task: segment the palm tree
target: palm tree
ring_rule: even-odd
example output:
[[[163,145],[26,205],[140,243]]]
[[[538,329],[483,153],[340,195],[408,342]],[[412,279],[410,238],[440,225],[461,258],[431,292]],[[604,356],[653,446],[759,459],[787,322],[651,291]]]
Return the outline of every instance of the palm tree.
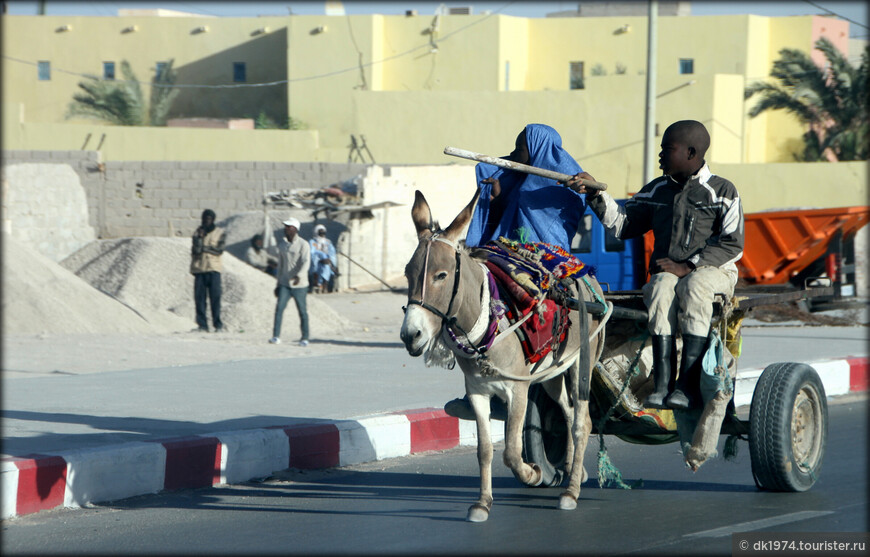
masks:
[[[171,59],[160,67],[152,83],[149,111],[150,126],[165,126],[166,122],[172,102],[180,91],[174,87],[177,77],[177,73],[173,68],[174,59]]]
[[[84,93],[75,93],[67,111],[67,118],[80,117],[93,118],[117,125],[132,126],[165,125],[168,112],[172,101],[179,92],[173,86],[177,77],[170,60],[158,73],[152,83],[152,90],[150,103],[147,107],[140,86],[128,62],[124,60],[121,64],[122,81],[107,81],[88,75],[88,80],[77,83]]]
[[[804,135],[804,152],[794,158],[803,161],[843,161],[868,159],[868,81],[870,46],[863,51],[860,66],[855,68],[828,39],[823,37],[814,46],[823,53],[828,62],[824,68],[817,66],[806,53],[795,49],[780,49],[780,58],[774,62],[770,76],[780,83],[755,82],[745,89],[745,100],[759,94],[759,101],[750,109],[749,116],[753,118],[768,110],[783,110],[796,116],[809,129]]]

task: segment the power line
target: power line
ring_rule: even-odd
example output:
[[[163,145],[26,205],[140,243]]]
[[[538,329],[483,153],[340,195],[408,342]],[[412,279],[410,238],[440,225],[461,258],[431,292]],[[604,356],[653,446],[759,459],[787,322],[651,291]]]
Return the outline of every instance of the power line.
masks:
[[[149,82],[121,80],[111,80],[118,82],[133,83],[141,85],[156,87],[210,89],[230,89],[243,88],[266,87],[326,78],[352,71],[357,71],[409,55],[419,50],[431,48],[431,43],[427,42],[401,53],[378,60],[359,64],[355,66],[321,74],[298,78],[286,79],[254,84],[248,83],[213,85],[185,84],[166,84]],[[480,19],[472,22],[445,35],[436,42],[442,42],[457,34],[485,21],[511,6],[515,2],[510,2]],[[51,70],[61,73],[98,80],[94,75],[57,68]],[[24,60],[3,54],[1,58],[33,66],[39,66],[36,62]]]
[[[856,25],[857,25],[865,29],[870,29],[867,25],[856,21],[828,9],[816,3],[809,0],[803,0],[804,2],[825,12],[830,15],[832,15]]]

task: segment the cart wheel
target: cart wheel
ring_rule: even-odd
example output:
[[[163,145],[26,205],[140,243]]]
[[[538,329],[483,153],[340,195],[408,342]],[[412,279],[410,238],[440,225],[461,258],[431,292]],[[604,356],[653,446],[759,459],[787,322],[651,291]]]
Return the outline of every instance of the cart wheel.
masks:
[[[802,492],[808,490],[817,480],[823,459],[827,433],[828,411],[824,387],[816,371],[809,365],[798,363],[778,363],[767,366],[756,384],[751,404],[749,442],[752,471],[759,488],[774,491]]]
[[[538,464],[542,472],[542,487],[560,486],[565,476],[564,468],[566,462],[567,440],[568,431],[566,422],[561,410],[540,385],[532,385],[529,390],[526,416],[523,431],[523,460],[528,463]]]

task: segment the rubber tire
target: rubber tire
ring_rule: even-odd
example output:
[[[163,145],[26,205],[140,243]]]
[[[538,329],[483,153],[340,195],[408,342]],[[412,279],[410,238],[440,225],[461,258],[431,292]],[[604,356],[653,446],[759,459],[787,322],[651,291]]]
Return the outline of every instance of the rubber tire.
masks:
[[[801,492],[810,489],[818,478],[823,460],[827,435],[828,413],[825,391],[819,375],[811,366],[800,363],[776,363],[766,367],[756,385],[751,402],[749,444],[752,470],[757,486],[764,490],[787,492]],[[810,444],[807,454],[808,462],[802,464],[803,456],[796,457],[792,434],[795,417],[795,405],[800,397],[802,410],[810,410],[813,419],[808,431]]]
[[[539,487],[553,487],[561,485],[566,476],[565,471],[568,432],[567,425],[561,410],[540,385],[533,385],[529,388],[527,409],[523,431],[523,459],[526,463],[538,465],[542,472],[542,482]]]

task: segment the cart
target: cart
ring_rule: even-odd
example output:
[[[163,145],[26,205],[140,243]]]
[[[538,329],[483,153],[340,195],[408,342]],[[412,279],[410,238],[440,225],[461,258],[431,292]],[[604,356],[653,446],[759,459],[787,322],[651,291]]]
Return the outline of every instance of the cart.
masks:
[[[605,293],[605,301],[613,304],[611,317],[606,326],[606,347],[593,372],[590,400],[593,434],[615,435],[626,441],[643,444],[681,443],[687,463],[694,469],[714,455],[720,435],[728,435],[732,444],[739,439],[748,441],[753,475],[758,488],[763,490],[797,492],[809,490],[818,478],[825,450],[828,412],[825,391],[818,373],[809,365],[791,362],[775,363],[766,367],[757,382],[752,396],[749,419],[744,421],[737,416],[733,395],[736,384],[736,360],[740,350],[740,324],[747,310],[758,306],[784,303],[832,295],[832,287],[807,288],[800,290],[771,292],[762,286],[737,290],[730,301],[721,296],[714,303],[714,323],[712,329],[725,331],[724,345],[727,349],[730,391],[717,402],[725,409],[723,418],[702,423],[715,425],[699,440],[708,452],[690,453],[698,440],[698,430],[687,432],[676,426],[693,417],[680,411],[644,409],[640,403],[653,388],[649,373],[652,363],[651,348],[644,340],[647,315],[640,290]],[[543,486],[558,486],[565,476],[567,429],[561,410],[540,385],[531,385],[523,436],[523,455],[526,462],[537,464],[543,472]],[[589,313],[602,314],[607,307],[603,303],[585,302]],[[706,403],[701,418],[711,409],[711,402]],[[571,299],[567,304],[577,309],[579,301]]]

